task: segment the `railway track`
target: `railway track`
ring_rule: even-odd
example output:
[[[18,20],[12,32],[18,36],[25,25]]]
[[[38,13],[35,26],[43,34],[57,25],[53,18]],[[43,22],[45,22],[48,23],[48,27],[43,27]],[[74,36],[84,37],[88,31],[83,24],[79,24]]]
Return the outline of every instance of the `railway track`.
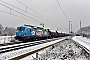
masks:
[[[5,46],[0,47],[0,54],[8,52],[15,50],[17,50],[29,47],[41,44],[53,41],[60,39],[61,38],[53,38],[55,39],[50,39],[37,41],[24,43],[11,45]]]
[[[3,44],[0,44],[0,47],[2,47],[2,46],[7,46],[7,45],[14,45],[14,44],[28,43],[28,42],[18,41],[18,40],[14,40],[12,42],[9,43],[3,43]],[[30,42],[34,42],[34,41],[30,41]],[[59,37],[59,38],[62,38],[62,37]],[[38,40],[35,40],[35,41],[38,41]],[[39,41],[42,41],[42,40],[39,40]],[[44,39],[47,40],[47,39]],[[53,38],[52,39],[53,39]],[[44,41],[43,42],[44,42]]]
[[[41,50],[48,47],[48,46],[52,46],[53,48],[54,44],[57,44],[54,42],[59,41],[56,43],[67,40],[70,41],[71,41],[76,44],[77,47],[79,47],[79,46],[84,50],[89,54],[90,53],[86,51],[88,49],[85,49],[78,43],[69,38],[64,38],[66,37],[62,38],[56,38],[43,40],[30,42],[18,44],[11,45],[5,46],[0,47],[0,55],[1,57],[0,58],[1,60],[6,59],[21,59],[21,57],[24,57],[28,55],[26,54],[31,54]],[[60,39],[61,39],[61,40],[60,41]],[[63,40],[62,41],[62,39],[63,39]],[[45,44],[44,45],[44,43],[45,43]],[[39,44],[40,44],[40,45],[39,46]]]

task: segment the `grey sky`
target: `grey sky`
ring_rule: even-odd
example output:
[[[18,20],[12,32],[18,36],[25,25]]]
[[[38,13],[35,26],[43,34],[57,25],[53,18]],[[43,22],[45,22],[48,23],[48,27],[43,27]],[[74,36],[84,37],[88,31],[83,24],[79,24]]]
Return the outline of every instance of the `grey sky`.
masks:
[[[0,3],[1,3],[15,10],[20,11],[20,12],[25,14],[26,15],[31,17],[39,21],[35,21],[18,13],[16,13],[16,12],[12,10],[11,13],[16,15],[21,16],[25,18],[29,19],[31,20],[26,20],[22,18],[17,17],[12,15],[1,12],[0,13],[0,23],[4,26],[15,27],[15,28],[20,25],[27,24],[39,25],[40,23],[44,23],[46,28],[47,27],[57,30],[55,29],[58,28],[62,31],[66,31],[67,27],[68,29],[68,20],[71,21],[72,21],[73,26],[73,30],[75,31],[79,29],[79,23],[80,19],[82,22],[82,26],[86,26],[90,25],[89,21],[90,17],[89,18],[90,14],[90,1],[88,0],[58,0],[61,6],[65,13],[68,18],[69,19],[67,20],[65,17],[57,2],[57,0],[17,0],[21,2],[35,11],[43,16],[48,19],[48,24],[47,21],[47,20],[42,17],[39,15],[28,9],[27,10],[28,12],[43,19],[42,21],[41,19],[31,16],[33,15],[27,14],[26,13],[19,10],[4,3],[0,1]],[[26,7],[22,5],[15,0],[1,0],[4,1],[19,8],[23,10],[26,10]],[[10,12],[10,9],[7,8],[1,5],[0,6],[0,10],[8,12]]]

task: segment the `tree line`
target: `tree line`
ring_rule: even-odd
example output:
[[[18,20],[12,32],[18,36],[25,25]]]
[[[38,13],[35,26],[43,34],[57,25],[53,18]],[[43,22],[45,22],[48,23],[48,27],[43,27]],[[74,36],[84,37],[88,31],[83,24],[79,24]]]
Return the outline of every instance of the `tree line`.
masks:
[[[15,33],[16,29],[12,27],[3,27],[1,23],[0,24],[0,36],[8,36],[15,35]]]

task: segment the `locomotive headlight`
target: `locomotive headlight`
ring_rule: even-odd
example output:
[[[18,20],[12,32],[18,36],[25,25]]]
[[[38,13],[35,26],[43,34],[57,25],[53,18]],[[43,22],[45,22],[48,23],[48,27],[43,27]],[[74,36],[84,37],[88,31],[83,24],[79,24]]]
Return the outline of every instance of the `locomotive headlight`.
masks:
[[[26,36],[26,34],[23,35]]]

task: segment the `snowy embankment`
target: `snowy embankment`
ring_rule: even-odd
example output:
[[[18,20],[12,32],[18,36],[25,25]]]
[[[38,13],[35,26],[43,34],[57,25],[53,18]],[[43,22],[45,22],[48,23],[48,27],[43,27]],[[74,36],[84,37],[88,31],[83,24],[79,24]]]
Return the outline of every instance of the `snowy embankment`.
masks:
[[[14,40],[14,36],[0,36],[0,44],[10,43],[12,39],[13,40]]]
[[[46,43],[41,44],[29,47],[24,48],[17,50],[15,50],[8,52],[0,54],[0,60],[8,60],[19,56],[23,55],[27,53],[33,52],[33,51],[41,49],[47,47],[56,43],[64,40],[65,39],[67,38],[65,38],[59,39],[55,38],[54,37],[55,41],[53,41]]]
[[[82,49],[77,47],[76,44],[74,44],[72,40],[64,40],[60,42],[54,45],[54,46],[53,50],[52,47],[49,47],[43,50],[38,52],[38,57],[36,57],[36,54],[33,54],[28,56],[21,59],[19,60],[89,60],[87,56],[89,55],[85,55],[82,51],[84,51]]]
[[[86,48],[90,51],[90,39],[88,39],[85,37],[80,36],[76,36],[72,38],[72,39],[80,44]]]

